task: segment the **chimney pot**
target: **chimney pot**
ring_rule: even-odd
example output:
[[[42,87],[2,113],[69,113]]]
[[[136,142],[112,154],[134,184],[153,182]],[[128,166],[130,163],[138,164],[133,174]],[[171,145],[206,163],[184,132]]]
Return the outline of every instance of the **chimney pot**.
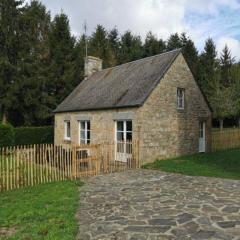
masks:
[[[89,56],[85,58],[85,78],[87,78],[91,76],[92,74],[98,71],[101,71],[102,69],[102,60],[99,58],[91,56]]]

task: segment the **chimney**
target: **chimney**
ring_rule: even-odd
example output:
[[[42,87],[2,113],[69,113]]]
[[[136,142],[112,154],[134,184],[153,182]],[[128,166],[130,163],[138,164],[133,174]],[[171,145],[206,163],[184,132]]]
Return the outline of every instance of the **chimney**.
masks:
[[[89,77],[94,73],[98,71],[101,71],[102,69],[102,60],[96,57],[91,56],[87,56],[85,59],[85,78],[88,78]]]

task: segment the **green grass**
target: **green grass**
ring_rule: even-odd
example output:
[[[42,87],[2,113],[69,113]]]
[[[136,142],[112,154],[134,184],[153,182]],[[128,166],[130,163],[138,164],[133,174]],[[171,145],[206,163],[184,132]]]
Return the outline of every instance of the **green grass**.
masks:
[[[153,163],[147,164],[142,167],[148,169],[157,169],[168,172],[179,173],[192,176],[203,176],[223,178],[236,179],[240,180],[240,149],[236,150],[232,150],[214,153],[204,154],[199,154],[188,156],[180,157],[172,159],[164,160],[158,160]]]
[[[30,188],[0,193],[0,239],[19,240],[45,239],[62,240],[70,240],[75,239],[77,231],[77,223],[75,219],[75,214],[78,206],[79,196],[78,187],[83,183],[77,182],[66,181],[66,182],[51,183],[45,184]],[[13,233],[11,236],[7,238],[1,233],[3,229]]]

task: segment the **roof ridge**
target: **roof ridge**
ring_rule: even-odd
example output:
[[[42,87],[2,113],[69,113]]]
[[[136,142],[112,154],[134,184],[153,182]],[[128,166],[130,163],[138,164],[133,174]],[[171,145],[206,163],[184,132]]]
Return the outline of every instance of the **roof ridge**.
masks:
[[[150,56],[143,58],[139,59],[124,63],[111,67],[110,67],[103,69],[100,71],[95,72],[94,74],[96,73],[105,71],[111,69],[120,67],[127,64],[138,62],[149,60],[155,57],[162,55],[168,54],[174,52],[179,52],[183,49],[181,48],[175,48],[177,49],[173,49],[173,50],[161,53],[151,56]]]

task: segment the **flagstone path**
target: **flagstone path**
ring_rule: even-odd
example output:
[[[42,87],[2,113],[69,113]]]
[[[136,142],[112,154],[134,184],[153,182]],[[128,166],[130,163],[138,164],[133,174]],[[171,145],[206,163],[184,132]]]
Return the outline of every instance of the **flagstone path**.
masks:
[[[149,170],[134,170],[125,172],[93,177],[88,179],[85,184],[80,190],[80,205],[77,217],[79,224],[79,231],[77,239],[82,240],[138,240],[179,239],[194,239],[198,240],[215,239],[229,239],[240,240],[240,181],[202,177],[194,177]]]

